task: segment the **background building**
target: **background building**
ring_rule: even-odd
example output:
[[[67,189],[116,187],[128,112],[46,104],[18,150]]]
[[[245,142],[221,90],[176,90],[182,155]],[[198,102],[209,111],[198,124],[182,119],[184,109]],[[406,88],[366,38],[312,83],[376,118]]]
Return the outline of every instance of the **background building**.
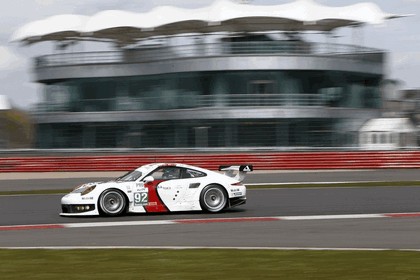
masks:
[[[348,147],[358,146],[358,130],[367,120],[381,116],[381,87],[385,72],[386,52],[382,50],[355,45],[343,45],[334,42],[334,29],[346,27],[356,28],[367,24],[375,24],[399,16],[383,13],[375,5],[368,3],[340,8],[323,6],[311,1],[302,0],[277,6],[260,6],[240,4],[221,0],[208,7],[190,10],[166,7],[143,14],[136,14],[120,11],[106,11],[90,17],[62,15],[26,25],[15,33],[14,40],[30,44],[50,40],[56,41],[63,52],[35,58],[35,79],[45,85],[44,98],[35,115],[37,126],[37,147],[42,148],[63,148],[222,147]],[[99,40],[111,45],[112,50],[75,52],[71,50],[74,45]],[[311,40],[313,32],[323,32],[325,42],[321,43]],[[45,30],[41,26],[53,26],[52,30]]]
[[[405,118],[411,125],[415,127],[415,131],[417,135],[415,138],[416,146],[420,145],[420,89],[411,89],[401,90],[399,89],[400,83],[397,81],[386,81],[387,86],[384,88],[388,89],[384,91],[384,95],[383,116],[387,117],[398,118]]]
[[[378,118],[370,120],[363,125],[359,131],[359,142],[361,148],[371,150],[392,150],[410,148],[417,146],[417,130],[409,118],[402,118],[395,117],[391,118]]]

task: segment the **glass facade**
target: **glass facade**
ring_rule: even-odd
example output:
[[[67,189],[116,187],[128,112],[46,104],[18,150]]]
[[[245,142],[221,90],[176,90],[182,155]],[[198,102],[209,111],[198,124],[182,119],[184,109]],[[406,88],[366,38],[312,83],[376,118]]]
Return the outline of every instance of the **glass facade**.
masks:
[[[222,72],[205,72],[183,73],[128,77],[73,79],[45,85],[44,102],[38,107],[38,113],[43,114],[66,112],[77,114],[81,112],[90,112],[174,110],[210,107],[222,107],[228,111],[230,107],[249,107],[265,109],[263,107],[294,108],[316,107],[319,111],[325,108],[356,108],[375,109],[380,108],[381,102],[379,86],[381,79],[379,75],[370,75],[347,72],[321,71],[226,71]],[[198,110],[197,118],[193,120],[182,120],[95,122],[90,121],[58,123],[38,123],[37,147],[42,148],[177,148],[200,147],[328,147],[351,146],[357,142],[354,132],[343,130],[343,119],[335,118],[283,118],[259,119],[248,116],[241,119],[229,119],[223,120],[201,119]]]
[[[146,148],[241,147],[348,147],[357,145],[356,129],[368,118],[375,117],[382,105],[380,89],[384,55],[382,51],[358,46],[308,42],[303,40],[275,39],[265,35],[229,36],[217,38],[210,38],[180,45],[170,41],[130,48],[101,52],[62,53],[37,57],[35,67],[38,81],[45,84],[43,102],[38,104],[35,115],[39,115],[37,142],[38,148]]]
[[[44,148],[171,148],[208,147],[329,147],[350,146],[354,143],[356,134],[352,132],[341,131],[337,129],[342,123],[341,119],[271,119],[253,120],[235,119],[222,121],[203,120],[152,122],[97,123],[51,124],[39,124],[38,147]]]
[[[251,106],[318,106],[352,108],[381,108],[381,102],[379,86],[382,76],[347,72],[329,71],[299,71],[258,71],[202,72],[169,74],[129,77],[74,79],[45,85],[44,100],[37,109],[40,112],[87,112],[160,110],[208,107]]]

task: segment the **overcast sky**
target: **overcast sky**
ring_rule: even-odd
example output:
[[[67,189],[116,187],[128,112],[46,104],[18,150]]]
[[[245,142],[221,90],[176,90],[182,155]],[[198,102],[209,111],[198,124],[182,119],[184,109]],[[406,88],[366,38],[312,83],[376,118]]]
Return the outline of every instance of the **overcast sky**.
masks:
[[[32,59],[35,55],[51,53],[52,48],[45,45],[30,47],[23,47],[16,43],[9,42],[11,36],[18,28],[31,21],[43,19],[49,16],[70,13],[90,16],[102,10],[115,9],[139,12],[145,12],[157,6],[168,5],[189,8],[195,8],[210,5],[214,0],[71,0],[19,0],[15,1],[2,1],[0,12],[0,95],[8,95],[13,105],[22,108],[30,108],[33,104],[42,101],[42,86],[32,82],[33,78],[31,73]],[[396,14],[415,14],[410,17],[390,20],[385,25],[364,27],[362,31],[356,35],[358,42],[365,46],[383,49],[389,52],[389,57],[387,65],[387,78],[397,79],[403,81],[402,88],[420,88],[420,0],[371,0],[379,6],[384,12]],[[316,0],[318,3],[331,6],[341,6],[365,2],[370,0]],[[352,43],[353,37],[351,31],[343,29],[338,32],[342,37],[338,38],[338,43]],[[293,0],[252,0],[253,5],[267,5],[289,3]]]

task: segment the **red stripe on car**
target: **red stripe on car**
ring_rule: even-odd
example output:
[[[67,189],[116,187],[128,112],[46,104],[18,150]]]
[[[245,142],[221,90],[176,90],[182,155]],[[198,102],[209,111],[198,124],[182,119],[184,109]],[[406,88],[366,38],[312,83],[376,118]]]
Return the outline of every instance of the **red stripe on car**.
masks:
[[[146,212],[167,212],[169,211],[167,207],[165,205],[160,198],[158,193],[157,192],[157,185],[165,180],[155,180],[152,182],[146,183],[145,186],[148,190],[149,200],[148,205],[144,206]]]

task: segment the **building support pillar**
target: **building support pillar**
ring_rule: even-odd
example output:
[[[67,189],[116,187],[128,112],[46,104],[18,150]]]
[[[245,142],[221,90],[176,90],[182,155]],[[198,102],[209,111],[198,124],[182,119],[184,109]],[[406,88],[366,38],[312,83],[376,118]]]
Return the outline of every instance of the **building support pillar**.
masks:
[[[275,127],[276,131],[275,136],[276,134],[276,146],[281,147],[285,147],[289,146],[289,127],[288,122],[280,121],[282,122],[277,123]]]
[[[238,144],[238,139],[237,141],[238,135],[238,131],[237,127],[239,125],[236,123],[226,123],[225,126],[225,147],[236,147]]]
[[[84,125],[82,129],[82,138],[83,136],[82,143],[82,147],[85,148],[95,148],[96,146],[96,128],[94,125],[88,124],[86,125]]]
[[[208,147],[208,133],[209,127],[194,127],[195,139],[195,147]]]
[[[188,139],[188,128],[184,126],[180,126],[175,128],[175,147],[178,148],[187,147]]]

